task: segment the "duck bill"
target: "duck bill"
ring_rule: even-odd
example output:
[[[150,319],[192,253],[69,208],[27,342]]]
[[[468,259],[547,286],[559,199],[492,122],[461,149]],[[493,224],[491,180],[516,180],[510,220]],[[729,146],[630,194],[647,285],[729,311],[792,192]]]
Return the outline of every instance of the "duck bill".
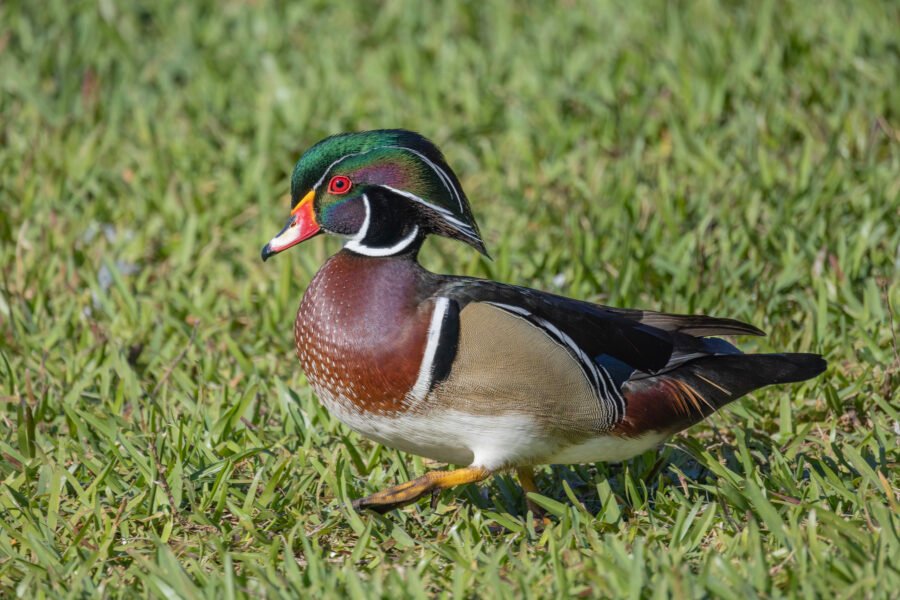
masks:
[[[294,208],[284,228],[262,248],[261,256],[263,261],[274,255],[287,249],[318,234],[321,230],[316,220],[313,206],[315,195],[315,191],[310,191]]]

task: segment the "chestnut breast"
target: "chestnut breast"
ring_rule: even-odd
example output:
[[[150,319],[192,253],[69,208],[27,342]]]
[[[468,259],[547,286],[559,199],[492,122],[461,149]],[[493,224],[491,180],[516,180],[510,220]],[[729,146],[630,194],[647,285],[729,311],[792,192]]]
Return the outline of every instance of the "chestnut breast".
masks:
[[[348,405],[339,409],[385,414],[401,410],[406,396],[416,381],[426,343],[433,302],[420,302],[428,295],[423,289],[427,283],[427,274],[412,257],[372,258],[342,251],[326,262],[311,282],[302,300],[295,322],[295,339],[299,360],[309,382],[326,403],[337,401]]]

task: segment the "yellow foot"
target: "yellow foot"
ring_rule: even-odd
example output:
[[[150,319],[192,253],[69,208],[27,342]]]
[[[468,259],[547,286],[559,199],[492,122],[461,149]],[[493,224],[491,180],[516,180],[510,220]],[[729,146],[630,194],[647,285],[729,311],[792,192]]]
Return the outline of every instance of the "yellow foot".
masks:
[[[482,481],[492,474],[489,470],[479,467],[469,467],[452,471],[433,471],[415,479],[360,499],[353,501],[352,505],[355,510],[370,510],[382,514],[415,502],[427,494],[432,492],[432,506],[436,505],[437,497],[442,490],[464,484]]]

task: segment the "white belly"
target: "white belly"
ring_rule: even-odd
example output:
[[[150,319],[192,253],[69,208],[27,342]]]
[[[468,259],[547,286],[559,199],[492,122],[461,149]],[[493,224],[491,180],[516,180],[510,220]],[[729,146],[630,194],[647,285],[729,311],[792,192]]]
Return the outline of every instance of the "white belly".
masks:
[[[463,466],[481,466],[491,470],[527,463],[527,459],[549,452],[548,440],[542,440],[542,432],[533,419],[526,415],[482,416],[451,410],[432,411],[428,413],[410,413],[399,415],[380,415],[358,411],[352,402],[319,393],[320,397],[328,410],[347,426],[365,437],[390,447],[438,461]]]
[[[620,462],[644,452],[659,445],[669,436],[663,433],[651,432],[639,437],[633,438],[625,438],[609,435],[601,435],[564,448],[552,454],[545,462],[552,464],[576,464],[596,462]]]
[[[522,465],[615,462],[627,459],[661,443],[667,436],[660,434],[648,434],[639,438],[628,439],[609,435],[599,435],[574,445],[567,445],[564,440],[552,435],[531,416],[523,414],[510,414],[495,416],[475,415],[454,410],[437,410],[426,413],[408,413],[400,415],[379,415],[356,410],[354,403],[345,398],[336,397],[320,389],[318,393],[327,409],[347,426],[365,437],[390,447],[438,461],[463,466],[479,466],[492,470]]]

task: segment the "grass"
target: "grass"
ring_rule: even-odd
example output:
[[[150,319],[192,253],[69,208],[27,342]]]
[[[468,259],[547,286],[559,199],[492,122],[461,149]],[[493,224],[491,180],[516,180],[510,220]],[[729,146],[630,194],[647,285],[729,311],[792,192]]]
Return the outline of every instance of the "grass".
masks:
[[[512,597],[895,597],[900,586],[900,401],[900,276],[900,10],[895,3],[576,2],[565,4],[369,2],[12,2],[0,3],[0,583],[3,597]],[[422,258],[431,269],[489,277],[616,305],[730,316],[764,327],[768,338],[741,340],[748,350],[821,351],[831,368],[814,382],[760,391],[656,450],[622,464],[543,468],[538,479],[554,523],[541,531],[523,516],[524,499],[511,476],[446,494],[435,511],[421,505],[383,517],[353,514],[347,501],[435,467],[360,439],[331,418],[312,395],[293,355],[291,323],[304,286],[338,242],[319,239],[262,265],[258,250],[284,223],[289,171],[302,150],[328,133],[388,126],[414,128],[438,141],[466,187],[495,261],[447,241],[429,241]]]

